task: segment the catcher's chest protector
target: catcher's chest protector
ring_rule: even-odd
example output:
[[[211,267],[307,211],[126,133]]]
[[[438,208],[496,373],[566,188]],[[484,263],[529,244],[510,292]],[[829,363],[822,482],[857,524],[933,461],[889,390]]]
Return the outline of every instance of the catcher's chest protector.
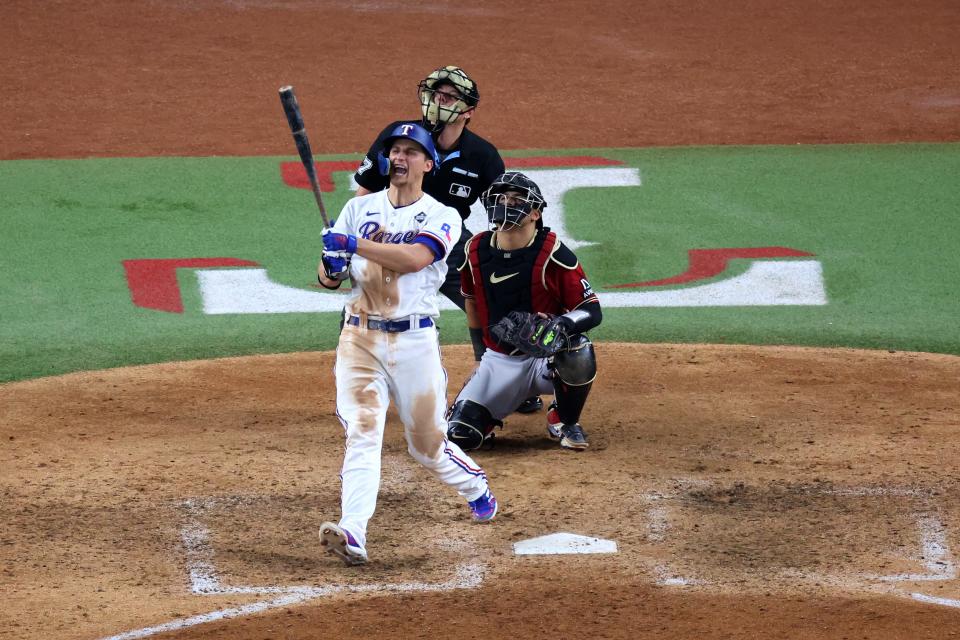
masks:
[[[474,282],[483,286],[475,287],[475,299],[483,326],[489,327],[514,310],[531,312],[548,310],[535,308],[547,292],[543,281],[544,269],[557,241],[555,234],[546,229],[538,231],[533,244],[518,250],[502,251],[491,246],[490,232],[481,233],[472,243],[469,259]]]

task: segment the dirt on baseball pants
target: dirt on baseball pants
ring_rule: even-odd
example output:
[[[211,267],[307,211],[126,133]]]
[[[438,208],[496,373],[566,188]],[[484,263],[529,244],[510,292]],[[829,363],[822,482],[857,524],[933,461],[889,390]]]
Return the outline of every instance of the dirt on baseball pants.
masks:
[[[345,429],[346,447],[341,474],[342,489],[341,500],[342,515],[339,524],[353,535],[361,545],[365,545],[368,522],[375,511],[381,476],[381,453],[388,405],[392,398],[404,428],[409,453],[443,483],[453,488],[468,502],[480,497],[488,488],[486,475],[480,467],[455,444],[447,440],[445,419],[447,375],[442,365],[437,330],[433,327],[390,333],[347,325],[341,333],[336,360],[337,414]]]

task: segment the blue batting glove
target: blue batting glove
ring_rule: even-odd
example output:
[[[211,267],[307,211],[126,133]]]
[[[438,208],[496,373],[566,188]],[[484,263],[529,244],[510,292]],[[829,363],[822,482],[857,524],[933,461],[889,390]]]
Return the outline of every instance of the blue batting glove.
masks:
[[[324,250],[321,259],[323,264],[325,275],[332,280],[341,281],[346,280],[349,276],[350,258],[350,254],[344,251],[330,251]]]
[[[378,154],[378,169],[379,173],[383,176],[389,176],[390,172],[391,165],[390,161],[381,150]]]
[[[349,235],[333,231],[331,228],[325,228],[322,233],[322,237],[324,249],[328,251],[344,251],[352,254],[356,252],[357,248],[357,237],[354,235]]]

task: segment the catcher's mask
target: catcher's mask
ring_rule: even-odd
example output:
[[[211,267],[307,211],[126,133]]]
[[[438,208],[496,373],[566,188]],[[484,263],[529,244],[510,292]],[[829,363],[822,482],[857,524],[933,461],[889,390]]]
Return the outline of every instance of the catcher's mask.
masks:
[[[546,208],[546,202],[537,184],[520,172],[506,172],[496,179],[482,195],[482,202],[487,212],[488,220],[492,227],[498,230],[507,230],[519,226],[526,217],[535,209],[542,211]]]
[[[403,123],[394,128],[390,135],[383,140],[383,148],[378,155],[379,172],[383,175],[389,175],[390,168],[389,153],[395,141],[402,138],[409,139],[417,143],[422,147],[427,158],[433,161],[433,167],[431,171],[436,171],[440,163],[440,159],[433,140],[429,132],[417,123]]]
[[[478,104],[479,96],[477,85],[461,68],[454,66],[446,66],[435,70],[417,85],[424,126],[434,132],[440,131],[445,125],[456,121],[461,114],[473,108]],[[439,91],[448,95],[453,94],[453,98],[435,99],[435,94]]]

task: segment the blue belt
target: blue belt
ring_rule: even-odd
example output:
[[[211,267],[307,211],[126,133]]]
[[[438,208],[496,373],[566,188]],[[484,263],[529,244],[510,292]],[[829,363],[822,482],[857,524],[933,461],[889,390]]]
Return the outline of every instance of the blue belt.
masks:
[[[403,332],[411,329],[411,319],[399,320],[388,320],[369,318],[367,320],[367,329],[376,330],[392,333]],[[415,328],[427,328],[435,325],[431,317],[419,317]],[[346,324],[360,327],[360,317],[353,315],[347,315],[346,320]]]

